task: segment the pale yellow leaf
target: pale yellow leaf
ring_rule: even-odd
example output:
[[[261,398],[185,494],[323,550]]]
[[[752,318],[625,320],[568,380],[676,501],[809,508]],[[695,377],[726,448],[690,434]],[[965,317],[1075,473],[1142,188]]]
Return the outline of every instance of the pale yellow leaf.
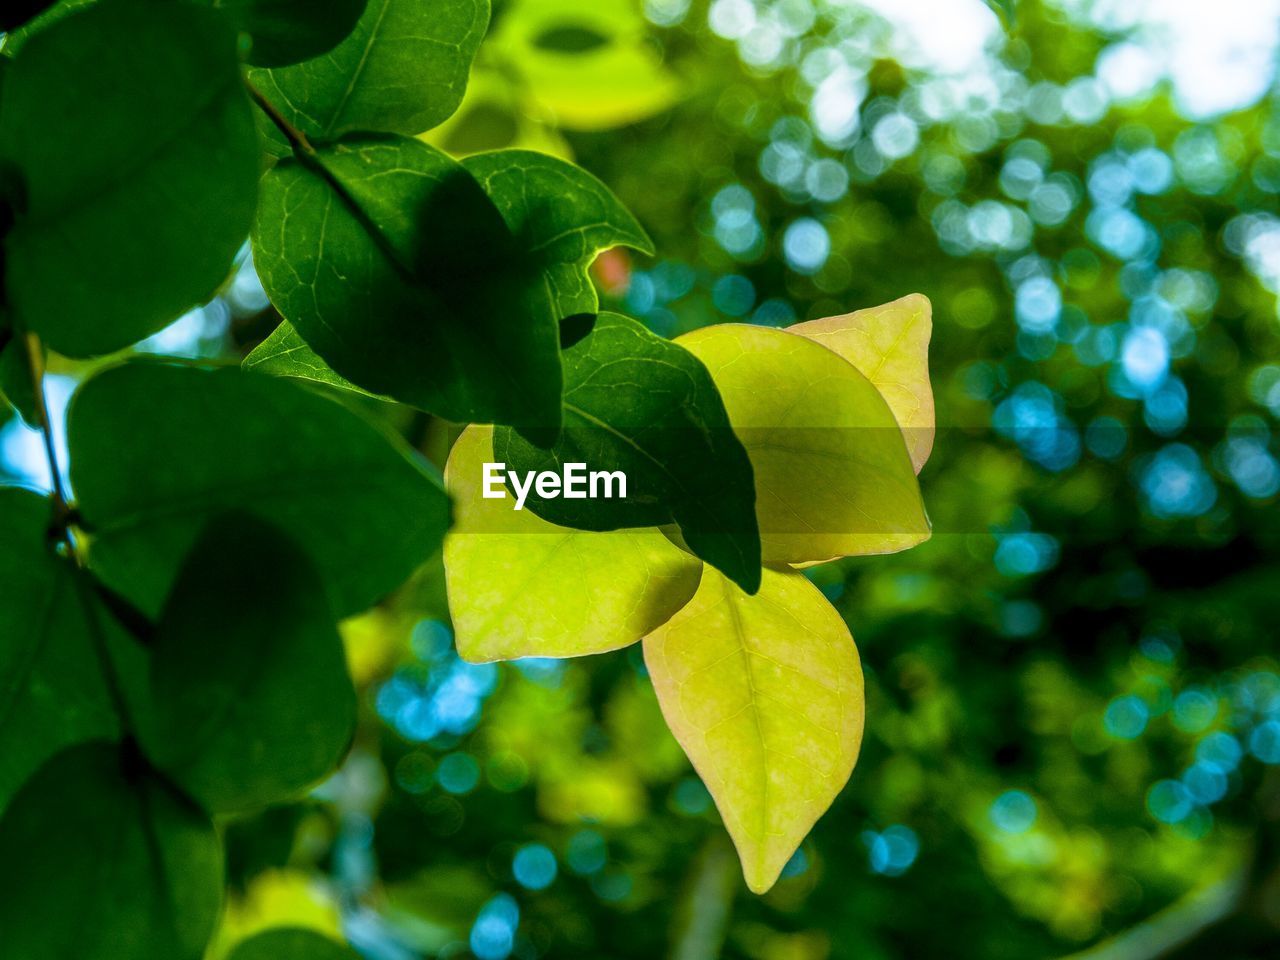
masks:
[[[932,326],[931,302],[922,294],[912,294],[889,303],[844,314],[791,325],[787,330],[819,342],[848,360],[874,384],[884,398],[902,430],[916,473],[923,467],[932,449],[935,430],[935,408],[928,367],[928,349]]]
[[[476,662],[532,656],[569,657],[608,651],[634,643],[681,608],[695,592],[702,562],[680,550],[654,528],[592,533],[561,527],[537,518],[529,509],[514,511],[512,498],[482,499],[482,463],[493,461],[491,426],[469,426],[453,446],[445,472],[446,486],[454,501],[454,524],[443,545],[446,583],[458,650],[465,659]]]
[[[739,852],[748,886],[757,893],[769,889],[806,835],[846,783],[856,761],[863,733],[864,687],[858,655],[847,626],[821,593],[800,572],[765,570],[759,593],[749,597],[711,567],[705,567],[698,591],[689,605],[644,639],[644,658],[667,723],[710,791]]]
[[[895,417],[875,386],[846,359],[815,341],[788,331],[738,324],[721,324],[694,331],[676,340],[705,363],[722,395],[732,426],[747,450],[754,472],[757,497],[756,507],[764,563],[801,565],[846,556],[888,553],[906,549],[928,538],[930,530],[910,456]]]

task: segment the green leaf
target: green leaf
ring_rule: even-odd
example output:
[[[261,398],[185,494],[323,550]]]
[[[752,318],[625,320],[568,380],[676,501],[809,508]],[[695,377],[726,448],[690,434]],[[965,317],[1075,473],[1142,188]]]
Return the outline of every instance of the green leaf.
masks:
[[[627,480],[627,498],[543,498],[531,490],[526,507],[552,523],[591,531],[658,525],[674,520],[691,550],[752,593],[759,586],[760,540],[753,507],[754,493],[751,464],[731,425],[716,387],[703,364],[685,348],[658,336],[636,321],[618,314],[600,313],[589,333],[564,350],[565,387],[562,437],[548,450],[541,450],[504,428],[495,433],[494,454],[514,472],[559,471],[563,463],[583,463],[588,471],[623,471]]]
[[[274,526],[248,514],[236,513],[213,518],[186,557],[158,622],[152,654],[149,722],[144,728],[143,744],[152,761],[213,812],[246,810],[288,800],[332,771],[348,747],[354,730],[356,702],[342,644],[319,575],[301,548]]]
[[[29,426],[36,427],[39,421],[36,396],[32,385],[27,353],[17,336],[12,336],[0,349],[0,399],[7,400]]]
[[[28,9],[38,6],[44,6],[42,12],[6,34],[3,43],[2,52],[11,57],[15,55],[31,36],[61,20],[80,9],[98,1],[96,0],[56,0],[51,4],[45,4],[38,0],[19,0],[19,8],[25,5]]]
[[[757,514],[765,564],[807,564],[844,556],[886,553],[905,549],[928,539],[930,530],[906,443],[890,409],[873,384],[851,364],[828,348],[789,331],[738,324],[723,324],[697,330],[676,340],[704,362],[718,388],[731,422],[748,453],[754,471]]]
[[[57,0],[8,0],[4,9],[0,11],[0,32],[8,33],[24,25],[44,13],[54,4]]]
[[[16,882],[8,883],[0,905],[0,940],[7,956],[26,960],[199,960],[219,914],[223,874],[221,846],[211,822],[194,804],[145,767],[139,759],[102,742],[76,746],[58,755],[22,788],[0,822],[0,858]]]
[[[489,20],[489,0],[454,0],[448,3],[427,3],[420,0],[370,0],[353,33],[324,56],[291,67],[251,71],[250,79],[297,129],[316,140],[330,140],[357,130],[417,135],[437,125],[456,111],[465,90],[469,69]]]
[[[567,657],[610,651],[633,643],[668,619],[694,595],[703,565],[652,529],[589,532],[556,526],[526,510],[514,512],[509,501],[482,498],[482,464],[493,461],[492,427],[472,425],[455,442],[446,467],[446,485],[455,503],[455,524],[445,540],[444,555],[450,610],[459,654],[472,663],[532,656]]]
[[[880,306],[792,325],[787,330],[818,342],[837,353],[863,373],[882,395],[902,430],[916,473],[922,468],[932,450],[935,428],[934,401],[928,368],[928,348],[932,326],[931,304],[926,296],[913,294]]]
[[[398,440],[350,410],[295,383],[232,369],[206,370],[141,361],[107,369],[84,384],[73,398],[68,420],[72,478],[82,516],[91,533],[90,564],[102,580],[150,616],[158,614],[181,562],[212,515],[243,508],[277,524],[301,545],[322,576],[335,612],[342,617],[362,610],[400,583],[439,546],[448,521],[448,503],[436,473]]]
[[[5,239],[5,289],[17,328],[38,332],[50,348],[77,358],[117,350],[159,329],[187,309],[209,298],[227,275],[251,223],[257,195],[259,148],[249,104],[243,89],[232,29],[217,12],[186,4],[116,0],[75,13],[32,37],[8,71],[0,104],[0,159],[15,166],[21,179],[13,228]]]
[[[813,824],[837,796],[853,770],[862,740],[864,709],[863,679],[858,655],[847,626],[815,586],[800,573],[765,570],[759,594],[750,598],[708,567],[692,603],[643,640],[645,662],[666,721],[710,791],[739,852],[748,886],[758,894],[770,888]]]
[[[516,423],[554,430],[560,418],[561,375],[557,326],[546,284],[536,266],[525,264],[499,212],[465,169],[439,151],[415,139],[387,138],[346,142],[321,150],[313,159],[283,161],[264,177],[260,213],[254,235],[255,264],[272,302],[313,350],[338,374],[364,388],[457,421]]]
[[[91,638],[93,630],[103,630],[113,651],[123,649],[127,642],[111,619],[78,589],[75,570],[69,561],[56,555],[50,533],[54,520],[50,500],[25,490],[0,487],[0,810],[16,790],[44,761],[65,747],[89,739],[113,739],[120,733],[120,722],[100,671],[100,663]]]
[[[359,960],[359,956],[349,948],[313,930],[300,928],[279,928],[268,930],[238,944],[227,960]]]
[[[252,65],[264,67],[281,67],[317,57],[331,50],[351,34],[365,9],[367,0],[199,0],[224,11],[239,30],[250,37],[251,44],[247,59]]]
[[[543,271],[556,302],[559,318],[579,313],[595,313],[599,301],[586,269],[600,252],[620,245],[653,254],[652,242],[640,224],[606,186],[582,168],[549,155],[526,150],[504,150],[470,156],[461,162],[494,202],[524,255]]]
[[[281,323],[276,330],[245,357],[242,363],[243,369],[263,374],[309,380],[356,392],[375,399],[388,399],[363,389],[337,374],[318,356],[287,321]]]

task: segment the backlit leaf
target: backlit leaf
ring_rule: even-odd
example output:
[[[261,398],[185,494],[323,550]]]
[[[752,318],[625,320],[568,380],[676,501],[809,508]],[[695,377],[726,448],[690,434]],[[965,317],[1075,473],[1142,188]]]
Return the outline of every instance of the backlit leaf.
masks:
[[[759,594],[748,597],[715,571],[707,567],[693,602],[643,640],[645,662],[667,722],[711,793],[738,850],[748,886],[757,893],[769,889],[807,833],[845,785],[857,759],[863,731],[864,689],[858,655],[847,626],[819,591],[800,573],[765,570]]]
[[[482,464],[493,461],[491,426],[471,426],[455,441],[446,469],[446,484],[455,504],[455,523],[445,540],[445,565],[450,608],[459,654],[474,662],[533,656],[567,657],[603,652],[634,643],[681,608],[696,591],[702,564],[652,529],[591,532],[559,527],[539,518],[529,510],[513,511],[511,499],[483,499]]]
[[[143,742],[151,759],[208,809],[218,812],[251,809],[287,800],[332,771],[349,745],[355,725],[355,696],[338,633],[320,578],[302,549],[272,525],[242,512],[215,517],[187,555],[157,626],[152,655],[149,722]]]
[[[76,357],[115,351],[151,333],[210,296],[226,277],[251,223],[257,195],[259,147],[236,56],[234,33],[219,13],[189,4],[115,0],[76,13],[33,35],[9,69],[0,101],[0,159],[16,168],[20,181],[13,228],[5,238],[5,287],[17,328],[38,332],[53,350]]]
[[[290,67],[251,71],[251,79],[295,127],[317,140],[331,140],[353,131],[374,131],[414,135],[429,129],[454,113],[463,96],[470,66],[489,21],[489,0],[460,0],[444,3],[415,0],[370,0],[354,31],[334,49],[319,57]]]
[[[19,338],[15,336],[0,346],[0,400],[7,401],[29,426],[37,426],[39,419],[26,350]]]
[[[934,402],[928,367],[928,348],[932,327],[931,304],[922,294],[912,294],[890,303],[845,314],[796,324],[786,329],[824,345],[849,361],[875,385],[885,400],[901,428],[917,474],[928,459],[934,439]]]
[[[349,390],[377,399],[384,399],[361,388],[342,377],[332,370],[297,333],[287,321],[281,323],[276,330],[245,357],[242,363],[243,369],[259,373],[314,381]]]
[[[751,466],[706,368],[686,349],[653,333],[636,321],[618,314],[600,313],[589,333],[563,351],[565,375],[564,428],[560,438],[549,450],[542,451],[505,428],[495,432],[494,456],[516,472],[559,470],[561,464],[582,463],[588,471],[622,471],[627,479],[627,497],[575,499],[529,495],[527,507],[554,524],[599,531],[676,522],[690,550],[751,592],[759,584],[760,542],[754,514]]]
[[[546,283],[535,266],[526,267],[498,210],[464,168],[436,149],[413,139],[353,140],[322,150],[315,159],[282,161],[265,177],[254,243],[255,263],[271,301],[329,367],[358,386],[454,420],[533,424],[553,430],[559,421],[561,376],[557,328]]]
[[[91,535],[91,566],[101,578],[150,616],[157,615],[185,555],[211,516],[230,510],[245,509],[277,524],[304,548],[325,584],[338,616],[358,612],[398,585],[439,546],[448,521],[448,503],[437,474],[401,442],[352,411],[293,382],[232,369],[209,370],[138,361],[106,370],[84,384],[73,398],[69,418],[72,481]]]
[[[462,162],[500,211],[523,256],[543,272],[555,299],[560,319],[578,313],[594,313],[599,305],[595,289],[585,271],[600,252],[621,245],[652,254],[652,242],[637,221],[604,184],[578,166],[545,154],[524,150],[507,150],[473,155]]]
[[[43,762],[66,746],[89,739],[111,739],[119,735],[120,723],[100,671],[100,663],[91,638],[93,630],[107,631],[118,646],[128,643],[103,609],[89,608],[74,579],[76,575],[69,560],[57,556],[50,535],[53,518],[50,500],[25,490],[0,487],[0,810],[15,791]]]
[[[103,742],[73,747],[51,760],[20,791],[0,821],[0,858],[17,882],[8,883],[0,900],[0,940],[7,956],[31,960],[199,960],[218,916],[222,892],[223,858],[220,843],[210,820],[188,799],[144,766],[141,760]]]
[[[705,363],[722,395],[729,419],[748,452],[755,475],[756,505],[765,563],[810,563],[842,556],[886,553],[905,549],[929,538],[929,526],[907,448],[889,407],[871,382],[841,356],[805,337],[777,329],[725,323],[697,330],[676,340]]]

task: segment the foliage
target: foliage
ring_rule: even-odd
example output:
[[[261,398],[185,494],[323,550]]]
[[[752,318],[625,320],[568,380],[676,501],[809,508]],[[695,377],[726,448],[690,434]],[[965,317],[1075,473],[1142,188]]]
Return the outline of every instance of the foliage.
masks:
[[[81,426],[69,456],[59,431],[68,396],[117,375],[123,358],[34,353],[0,321],[0,389],[50,435],[61,470],[49,471],[42,436],[0,408],[0,472],[7,483],[75,491],[71,507],[25,491],[0,493],[0,674],[29,664],[31,682],[0,708],[0,808],[66,745],[125,738],[100,648],[105,646],[129,709],[145,708],[158,618],[192,544],[243,522],[265,521],[294,541],[323,583],[348,597],[340,627],[359,704],[354,746],[333,776],[268,808],[213,816],[227,882],[208,960],[296,941],[319,956],[345,939],[363,957],[713,957],[754,960],[935,956],[964,958],[1269,956],[1275,941],[1280,685],[1275,643],[1278,467],[1275,191],[1280,188],[1273,33],[1260,8],[1022,0],[1007,23],[976,0],[944,4],[778,0],[508,0],[496,4],[465,88],[381,114],[395,119],[462,97],[453,115],[414,137],[471,166],[511,149],[579,161],[642,232],[556,272],[598,310],[628,316],[704,360],[761,491],[780,497],[774,518],[756,517],[765,544],[795,536],[777,517],[828,492],[820,463],[766,477],[774,391],[803,390],[770,364],[736,386],[712,365],[743,324],[758,344],[815,338],[863,372],[899,425],[925,497],[933,536],[906,554],[802,565],[791,600],[837,636],[831,608],[856,637],[867,707],[857,771],[764,896],[747,896],[724,825],[785,813],[799,832],[823,795],[747,793],[722,816],[687,755],[722,797],[732,791],[688,724],[733,705],[697,673],[678,716],[649,654],[724,578],[684,548],[677,526],[578,531],[480,496],[480,463],[492,457],[493,425],[458,427],[338,374],[263,296],[250,250],[227,255],[217,296],[129,351],[197,358],[122,364],[192,375]],[[231,491],[243,433],[252,495],[209,500],[175,525],[152,515],[146,546],[96,555],[78,450],[129,450],[128,467],[109,469],[112,500],[133,511],[132,486],[174,492],[151,474],[194,458],[188,479]],[[901,389],[881,312],[903,311],[904,343],[925,335],[913,289],[931,300],[928,389]],[[94,833],[76,830],[52,878],[20,836],[3,875],[5,893],[82,875]],[[796,722],[770,731],[772,748],[815,721],[838,732],[830,691],[795,677],[779,691]],[[849,430],[831,417],[869,392],[840,366],[846,385],[799,413],[836,450]],[[30,897],[0,920],[0,944],[32,915],[104,930],[101,914]],[[66,0],[3,40],[0,87],[32,41],[92,1]],[[292,479],[297,454],[333,433],[344,452],[297,464],[305,480],[259,505],[273,450]],[[389,482],[344,510],[359,472],[323,479],[353,450]],[[286,134],[254,108],[264,164],[302,165]],[[713,634],[727,682],[746,664],[774,669],[729,631]],[[722,582],[750,622],[767,623],[774,570],[765,562],[755,597]],[[197,383],[248,353],[245,402]],[[561,361],[590,328],[579,319],[555,330]],[[444,466],[454,521],[444,542],[442,487],[422,458]],[[672,671],[698,668],[697,650],[672,643]],[[232,21],[242,60],[259,60],[240,19]],[[154,277],[120,270],[143,303]],[[290,37],[325,36],[330,23],[296,23]],[[746,836],[747,873],[761,873],[763,851]],[[80,572],[57,532],[67,527],[87,568]],[[250,81],[263,93],[276,70],[253,68]],[[904,370],[924,362],[924,342],[913,342]],[[819,532],[868,537],[862,523]],[[937,440],[923,416],[936,392]],[[335,144],[296,129],[319,154]],[[512,234],[519,224],[486,189]]]
[[[645,639],[660,703],[724,813],[752,889],[765,892],[853,770],[862,730],[862,677],[849,632],[827,601],[789,564],[905,548],[928,535],[904,433],[860,365],[889,359],[843,346],[868,330],[861,320],[831,318],[832,351],[797,333],[723,328],[734,359],[705,339],[674,342],[600,305],[588,269],[604,250],[653,251],[647,233],[602,182],[562,159],[514,148],[457,159],[418,138],[456,110],[490,12],[484,0],[301,3],[102,0],[53,6],[6,40],[0,111],[4,195],[3,384],[21,415],[43,434],[52,495],[0,489],[5,768],[0,851],[29,882],[0,908],[0,941],[28,957],[199,958],[210,942],[223,893],[223,838],[212,819],[293,802],[336,769],[355,735],[356,701],[336,622],[375,605],[439,550],[452,512],[435,470],[358,408],[373,397],[471,426],[450,458],[455,497],[467,493],[476,455],[533,471],[575,460],[629,477],[629,495],[599,503],[531,498],[529,519],[463,504],[455,544],[481,529],[479,547],[449,546],[443,561],[466,652],[481,659],[589,652]],[[223,285],[249,227],[257,276],[283,322],[237,370],[161,357],[98,362],[70,403],[64,463],[48,408],[46,363],[113,355],[160,331]],[[612,56],[597,68],[610,76],[629,55],[608,15],[588,26],[542,21],[534,44],[554,57]],[[892,307],[874,317],[870,336],[903,345],[893,381],[916,400],[928,393],[919,299],[909,317]],[[854,513],[822,522],[869,524],[864,537],[830,540],[803,510],[849,494],[837,477],[855,483]],[[587,622],[553,614],[579,605],[582,583],[562,582],[565,544],[602,579]],[[280,931],[236,947],[235,957],[326,950],[307,933]],[[498,616],[526,617],[528,583],[542,581],[536,605],[556,626],[510,636]],[[655,109],[666,93],[605,89],[630,117]],[[53,919],[68,903],[85,905],[75,926]],[[822,421],[828,391],[837,420]]]

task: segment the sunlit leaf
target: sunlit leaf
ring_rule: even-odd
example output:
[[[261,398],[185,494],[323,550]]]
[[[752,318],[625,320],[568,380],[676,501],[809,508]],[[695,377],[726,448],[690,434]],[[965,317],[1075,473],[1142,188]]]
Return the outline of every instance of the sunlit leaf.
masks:
[[[297,333],[287,321],[281,323],[276,330],[246,356],[241,364],[244,369],[258,373],[315,381],[355,392],[378,399],[385,399],[369,392],[345,379],[332,370]]]
[[[645,662],[668,724],[711,793],[737,847],[748,886],[757,893],[769,889],[807,833],[845,785],[857,759],[863,731],[864,693],[859,658],[846,624],[817,589],[800,573],[765,570],[759,594],[749,598],[711,568],[706,568],[693,602],[643,640]]]
[[[359,960],[359,955],[349,948],[312,930],[297,928],[279,928],[269,930],[239,944],[231,954],[228,960]]]
[[[808,563],[843,556],[897,552],[928,538],[929,526],[907,448],[893,414],[873,384],[838,354],[802,336],[770,328],[725,323],[695,331],[676,340],[700,358],[712,374],[733,425],[751,459],[756,483],[756,508],[765,563]]]
[[[627,497],[541,497],[535,487],[525,506],[551,522],[580,529],[605,530],[676,522],[690,550],[751,592],[759,583],[760,542],[754,514],[751,465],[725,414],[725,407],[707,370],[687,349],[654,334],[637,321],[617,314],[601,312],[587,334],[564,350],[565,389],[563,433],[550,450],[541,450],[504,428],[494,434],[495,457],[516,473],[559,471],[560,464],[583,463],[587,471],[622,471],[627,483]]]
[[[251,223],[257,195],[260,149],[242,82],[232,29],[217,12],[189,4],[117,0],[87,8],[39,32],[26,44],[8,72],[0,102],[0,159],[17,169],[21,184],[14,202],[15,224],[4,241],[6,295],[19,327],[38,332],[51,347],[66,355],[85,356],[117,350],[156,330],[211,295],[227,275]]]
[[[243,508],[275,523],[300,543],[320,573],[338,615],[358,612],[395,587],[438,547],[448,522],[448,505],[438,475],[399,441],[345,407],[289,381],[230,369],[208,370],[137,361],[105,371],[84,384],[73,399],[68,420],[72,478],[83,517],[92,534],[91,565],[101,578],[151,616],[158,614],[182,560],[211,515]]]
[[[199,960],[217,919],[222,892],[223,855],[214,826],[193,802],[145,767],[141,759],[104,743],[92,743],[70,748],[50,761],[20,791],[0,821],[0,858],[17,882],[6,884],[5,896],[0,898],[0,940],[7,956],[29,960]]]
[[[109,646],[118,653],[129,645],[109,615],[80,590],[70,561],[56,555],[50,535],[53,517],[50,501],[29,491],[0,487],[0,810],[4,807],[14,790],[51,756],[64,747],[89,739],[111,739],[119,735],[120,723],[104,680],[92,637],[94,631],[102,631]]]
[[[637,221],[604,184],[580,167],[544,154],[523,150],[507,150],[479,154],[462,161],[463,167],[475,178],[501,213],[520,250],[533,266],[542,270],[554,297],[560,318],[579,313],[594,313],[598,306],[597,295],[586,271],[599,252],[622,245],[647,253],[653,253],[652,241]]]
[[[285,160],[265,176],[254,242],[255,263],[271,301],[333,371],[364,388],[454,420],[530,424],[554,430],[559,421],[561,378],[557,328],[545,280],[536,266],[525,264],[499,212],[466,170],[441,152],[415,139],[347,140],[304,162]]]
[[[917,474],[928,459],[934,440],[934,402],[928,367],[928,347],[932,329],[931,303],[923,295],[913,294],[890,303],[845,314],[796,324],[786,329],[822,344],[848,360],[874,384],[885,400],[902,430]]]
[[[251,78],[293,125],[315,139],[329,140],[354,131],[375,131],[414,135],[430,129],[453,113],[463,97],[470,65],[489,22],[489,0],[459,0],[447,3],[427,3],[420,0],[370,0],[354,31],[334,49],[315,59],[289,67],[251,71]]]
[[[349,744],[355,725],[355,697],[340,638],[319,576],[302,550],[275,527],[246,513],[215,516],[186,557],[157,624],[150,675],[150,710],[144,745],[152,760],[208,809],[218,812],[251,809],[287,800],[332,771]]]
[[[483,499],[483,463],[493,461],[492,427],[471,425],[455,442],[446,470],[446,484],[455,504],[455,524],[445,540],[445,564],[450,609],[459,653],[471,662],[534,656],[575,656],[601,652],[629,645],[666,620],[688,601],[696,589],[702,564],[652,529],[591,532],[559,527],[538,518],[531,510],[513,511],[511,499]]]

